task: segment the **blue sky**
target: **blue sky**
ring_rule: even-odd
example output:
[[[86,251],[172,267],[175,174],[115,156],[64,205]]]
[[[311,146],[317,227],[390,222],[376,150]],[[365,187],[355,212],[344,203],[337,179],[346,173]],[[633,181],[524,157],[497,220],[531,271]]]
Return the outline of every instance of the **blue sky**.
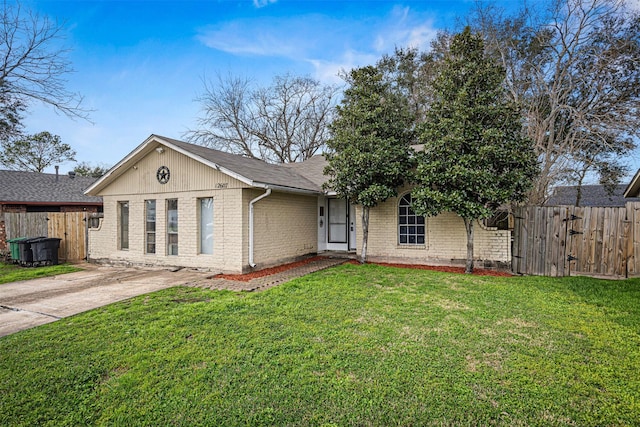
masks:
[[[49,107],[34,104],[26,120],[27,132],[34,133],[46,130],[58,135],[77,151],[76,160],[113,165],[153,133],[180,139],[188,129],[195,127],[200,105],[193,100],[203,92],[202,78],[215,79],[217,74],[250,77],[260,83],[268,84],[274,76],[283,74],[308,75],[327,83],[338,82],[338,70],[373,63],[385,53],[392,52],[395,46],[417,46],[426,48],[438,29],[455,26],[456,17],[464,15],[473,2],[464,0],[432,1],[288,1],[284,0],[156,1],[30,1],[22,2],[34,11],[65,23],[65,46],[71,49],[68,55],[75,72],[68,76],[68,89],[84,96],[84,107],[92,110],[91,123],[57,114]],[[61,171],[72,170],[74,163],[61,165]]]
[[[455,29],[457,21],[474,5],[474,0],[384,1],[296,1],[292,0],[144,1],[66,1],[29,0],[21,2],[37,12],[65,23],[65,46],[71,49],[68,56],[76,72],[68,76],[68,89],[84,95],[84,107],[92,110],[91,122],[76,121],[55,113],[51,108],[34,104],[26,120],[27,132],[34,133],[46,130],[58,135],[77,151],[76,160],[114,165],[152,133],[180,139],[187,130],[195,127],[200,106],[194,99],[203,92],[202,78],[215,79],[217,74],[248,77],[266,85],[274,76],[287,73],[310,76],[326,83],[339,82],[338,71],[376,62],[383,54],[392,52],[395,46],[416,46],[425,50],[439,29]],[[516,0],[497,0],[506,9],[517,6]],[[74,163],[61,165],[61,171],[72,170]]]

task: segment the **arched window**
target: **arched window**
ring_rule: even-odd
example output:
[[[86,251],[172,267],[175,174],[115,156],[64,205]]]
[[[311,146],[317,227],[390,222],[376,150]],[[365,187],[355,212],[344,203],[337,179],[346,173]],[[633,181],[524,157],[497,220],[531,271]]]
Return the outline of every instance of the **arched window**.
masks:
[[[410,193],[407,193],[400,199],[398,211],[398,228],[399,244],[414,245],[425,245],[425,218],[414,213],[411,207],[412,198]]]

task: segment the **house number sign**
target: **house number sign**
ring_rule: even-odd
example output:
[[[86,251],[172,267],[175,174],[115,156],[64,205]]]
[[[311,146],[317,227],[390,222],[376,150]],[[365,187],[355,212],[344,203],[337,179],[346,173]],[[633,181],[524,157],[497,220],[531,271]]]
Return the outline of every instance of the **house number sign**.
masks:
[[[170,177],[170,172],[169,168],[165,166],[160,166],[162,167],[158,168],[156,176],[157,176],[157,180],[162,184],[166,184],[169,181]]]

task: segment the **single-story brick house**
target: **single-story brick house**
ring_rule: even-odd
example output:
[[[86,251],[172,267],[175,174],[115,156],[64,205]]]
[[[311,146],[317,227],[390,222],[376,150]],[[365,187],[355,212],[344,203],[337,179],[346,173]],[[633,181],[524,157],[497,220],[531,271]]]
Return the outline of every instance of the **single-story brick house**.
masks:
[[[358,223],[359,208],[322,189],[324,157],[316,156],[302,163],[283,165],[276,165],[156,135],[152,135],[86,190],[86,194],[104,198],[104,216],[98,228],[89,229],[89,257],[92,261],[202,268],[223,272],[240,273],[294,260],[302,256],[327,251],[359,252],[361,245]],[[410,187],[401,189],[400,194],[371,210],[368,254],[371,261],[454,264],[462,263],[466,256],[466,235],[462,219],[450,212],[431,218],[416,216],[409,207],[411,200]],[[476,228],[475,253],[476,259],[493,264],[511,262],[510,232],[480,225]]]
[[[64,175],[24,171],[0,170],[0,231],[0,252],[7,251],[6,238],[5,213],[52,212],[102,212],[102,197],[85,195],[84,190],[96,181],[97,178],[76,176],[72,173]]]

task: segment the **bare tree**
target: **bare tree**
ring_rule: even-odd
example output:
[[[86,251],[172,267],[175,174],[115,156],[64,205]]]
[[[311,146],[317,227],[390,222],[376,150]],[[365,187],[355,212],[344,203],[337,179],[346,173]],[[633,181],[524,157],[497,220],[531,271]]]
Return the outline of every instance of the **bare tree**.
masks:
[[[51,106],[56,110],[72,118],[88,118],[88,111],[81,108],[82,96],[67,90],[65,76],[73,71],[66,55],[68,51],[60,46],[63,27],[56,22],[21,7],[20,3],[10,4],[4,1],[0,13],[0,103],[2,126],[20,121],[20,114],[32,103],[38,101]]]
[[[198,128],[187,132],[185,136],[189,141],[234,153],[256,158],[275,163],[285,163],[302,161],[316,154],[324,145],[329,136],[328,126],[333,117],[338,91],[337,87],[326,85],[307,77],[296,77],[289,75],[275,77],[268,87],[255,87],[249,79],[231,76],[223,77],[219,75],[216,84],[204,79],[204,94],[196,99],[202,106],[202,115],[197,120]]]
[[[20,135],[23,128],[22,121],[24,111],[27,109],[21,100],[11,97],[10,94],[2,94],[0,91],[0,141],[7,141]]]
[[[623,167],[618,159],[635,148],[634,137],[640,136],[640,66],[640,17],[627,9],[625,3],[619,0],[552,0],[548,8],[524,9],[519,16],[505,18],[493,7],[479,7],[474,17],[474,24],[484,33],[489,49],[507,70],[506,84],[512,98],[524,107],[524,124],[527,134],[534,142],[540,165],[541,173],[531,193],[529,201],[536,204],[545,202],[551,186],[561,182],[582,181],[587,172],[594,172],[607,184],[613,176],[618,178]]]

